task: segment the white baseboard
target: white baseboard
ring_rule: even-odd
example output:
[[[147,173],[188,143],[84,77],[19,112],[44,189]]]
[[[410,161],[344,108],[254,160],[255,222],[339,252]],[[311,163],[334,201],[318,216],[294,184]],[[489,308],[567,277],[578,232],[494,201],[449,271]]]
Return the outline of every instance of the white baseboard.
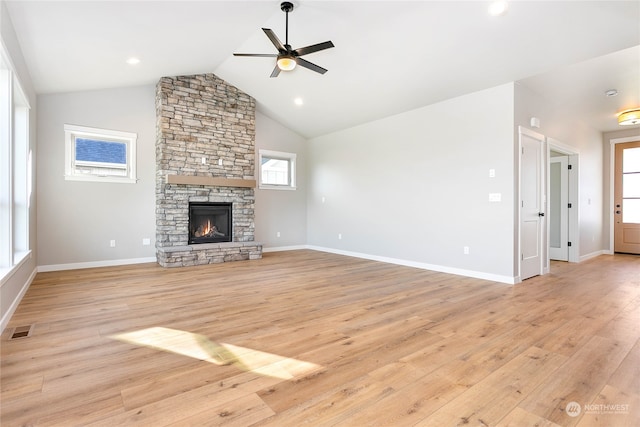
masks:
[[[118,260],[113,260],[89,262],[75,263],[65,264],[45,265],[36,267],[38,272],[44,272],[68,270],[102,267],[136,264],[144,263],[157,262],[157,257],[147,257],[145,258],[124,259]]]
[[[513,285],[518,282],[518,278],[514,277],[493,274],[444,266],[430,264],[418,262],[366,254],[362,253],[340,250],[329,248],[307,245],[306,248],[323,252],[327,252],[342,255],[395,264],[427,270],[475,278],[497,282]]]
[[[589,254],[583,255],[579,257],[579,262],[582,262],[596,257],[605,254],[609,253],[608,252],[607,250],[598,250],[600,251],[596,251]]]
[[[263,247],[263,253],[274,252],[288,251],[295,250],[299,250],[308,249],[309,247],[305,245],[297,245],[295,246],[291,246],[271,247],[267,248]]]
[[[34,269],[26,281],[21,288],[20,292],[18,294],[7,311],[0,320],[0,333],[2,333],[9,322],[11,318],[35,277],[37,273],[37,268]]]

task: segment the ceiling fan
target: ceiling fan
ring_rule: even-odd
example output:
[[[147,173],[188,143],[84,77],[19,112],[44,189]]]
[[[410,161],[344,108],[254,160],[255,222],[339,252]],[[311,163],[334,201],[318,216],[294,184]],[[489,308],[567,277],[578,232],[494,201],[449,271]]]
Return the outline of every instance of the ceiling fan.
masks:
[[[300,57],[308,54],[334,47],[333,43],[329,41],[308,46],[296,49],[292,49],[288,41],[288,13],[292,11],[294,6],[291,2],[286,1],[281,3],[281,10],[285,12],[286,16],[286,29],[285,44],[282,43],[271,29],[261,28],[279,52],[276,54],[258,54],[234,53],[234,56],[261,57],[277,57],[276,65],[270,77],[277,77],[281,71],[289,71],[294,69],[298,65],[324,75],[328,70],[306,60]]]

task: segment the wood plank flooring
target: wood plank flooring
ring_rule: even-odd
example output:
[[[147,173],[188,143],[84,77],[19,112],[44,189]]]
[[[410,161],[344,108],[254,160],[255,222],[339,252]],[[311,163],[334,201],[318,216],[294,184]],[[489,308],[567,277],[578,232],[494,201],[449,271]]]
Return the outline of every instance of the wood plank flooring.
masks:
[[[606,255],[578,264],[552,263],[552,273],[513,286],[313,251],[266,253],[260,260],[167,270],[154,264],[43,273],[38,274],[2,336],[0,425],[5,426],[447,426],[640,426],[640,256]],[[31,337],[8,340],[12,327],[34,324]],[[577,410],[566,410],[571,401],[580,405]]]

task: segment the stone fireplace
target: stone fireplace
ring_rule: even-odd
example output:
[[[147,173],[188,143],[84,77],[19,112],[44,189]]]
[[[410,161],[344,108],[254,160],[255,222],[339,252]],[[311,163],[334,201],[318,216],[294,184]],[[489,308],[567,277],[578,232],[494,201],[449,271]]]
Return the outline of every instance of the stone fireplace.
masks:
[[[156,251],[159,264],[166,268],[262,258],[262,244],[254,242],[255,134],[255,100],[211,73],[191,76],[163,77],[158,83],[156,89]],[[206,216],[203,206],[213,207],[209,221],[213,225],[207,230],[208,223],[190,224],[194,211],[189,207],[196,208],[195,216]],[[227,223],[222,224],[224,215],[217,208],[226,206],[230,216]]]

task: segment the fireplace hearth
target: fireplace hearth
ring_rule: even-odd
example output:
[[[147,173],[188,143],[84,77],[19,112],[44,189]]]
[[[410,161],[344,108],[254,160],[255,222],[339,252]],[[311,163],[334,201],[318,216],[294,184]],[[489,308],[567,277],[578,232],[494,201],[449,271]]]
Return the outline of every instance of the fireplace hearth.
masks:
[[[232,242],[232,203],[204,202],[191,202],[189,205],[189,235],[188,244],[192,244]]]

